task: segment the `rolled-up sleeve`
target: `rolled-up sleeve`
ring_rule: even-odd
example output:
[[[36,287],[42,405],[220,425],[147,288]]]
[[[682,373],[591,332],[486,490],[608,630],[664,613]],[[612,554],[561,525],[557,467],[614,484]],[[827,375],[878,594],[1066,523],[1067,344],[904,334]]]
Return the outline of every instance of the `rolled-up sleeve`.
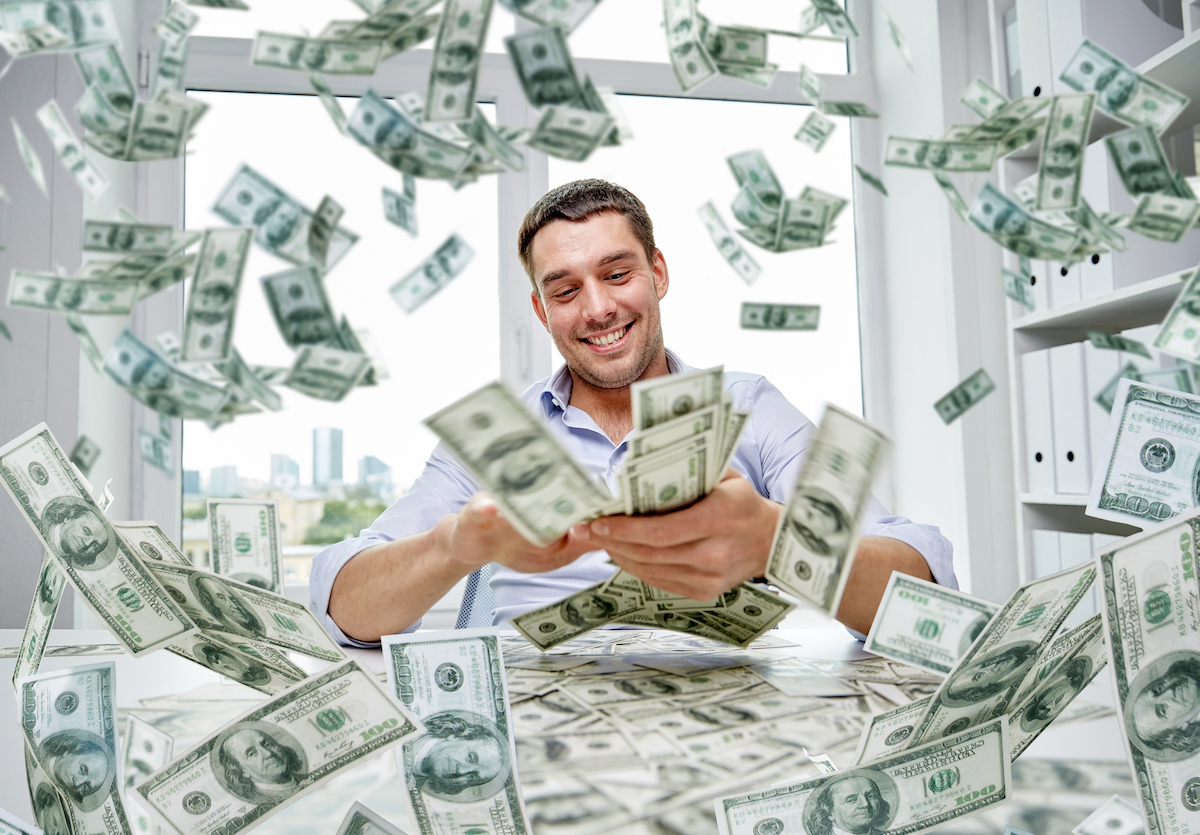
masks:
[[[479,488],[477,482],[464,470],[444,443],[439,443],[432,452],[421,475],[403,497],[397,500],[368,528],[362,531],[359,536],[329,546],[315,557],[310,576],[310,609],[334,639],[343,645],[359,647],[378,647],[380,642],[363,642],[346,635],[331,617],[328,610],[332,587],[339,572],[354,557],[368,548],[430,530],[446,515],[458,512]],[[421,625],[419,620],[405,631],[414,631]]]

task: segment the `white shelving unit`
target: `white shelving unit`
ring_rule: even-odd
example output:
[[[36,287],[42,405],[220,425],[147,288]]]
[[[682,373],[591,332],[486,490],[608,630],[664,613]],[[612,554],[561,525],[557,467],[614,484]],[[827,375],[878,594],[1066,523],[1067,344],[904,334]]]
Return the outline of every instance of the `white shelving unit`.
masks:
[[[1084,298],[1055,306],[1044,305],[1031,312],[1016,302],[1006,302],[1012,441],[1014,460],[1019,579],[1023,583],[1033,578],[1033,530],[1128,536],[1138,529],[1086,516],[1087,493],[1030,492],[1027,462],[1022,356],[1028,352],[1085,341],[1089,329],[1113,333],[1159,323],[1177,297],[1185,279],[1200,260],[1200,231],[1192,230],[1179,245],[1161,245],[1124,230],[1131,252],[1109,254],[1109,263],[1093,268],[1109,270],[1111,291],[1087,294],[1088,263],[1069,268],[1080,271]],[[1111,3],[1106,0],[993,0],[995,86],[1002,91],[1009,87],[1004,18],[1015,6],[1019,36],[1020,84],[1024,95],[1070,93],[1056,78],[1082,39],[1089,38],[1135,67],[1137,71],[1188,96],[1191,102],[1162,137],[1166,148],[1185,175],[1194,175],[1194,161],[1180,158],[1185,146],[1191,153],[1193,129],[1200,121],[1200,24],[1200,6],[1193,8],[1194,0],[1181,0],[1185,22],[1183,31],[1171,28],[1140,2]],[[1037,145],[1001,161],[1000,186],[1004,191],[1037,170]],[[1089,139],[1089,149],[1126,125],[1097,112]],[[1132,202],[1110,169],[1112,204],[1092,207],[1099,211],[1131,211]],[[1060,270],[1063,265],[1034,262],[1034,275],[1046,282],[1048,269]],[[1016,255],[1004,253],[1007,268],[1019,271]],[[1044,287],[1039,289],[1039,300],[1050,298]],[[1103,165],[1107,155],[1094,153]]]

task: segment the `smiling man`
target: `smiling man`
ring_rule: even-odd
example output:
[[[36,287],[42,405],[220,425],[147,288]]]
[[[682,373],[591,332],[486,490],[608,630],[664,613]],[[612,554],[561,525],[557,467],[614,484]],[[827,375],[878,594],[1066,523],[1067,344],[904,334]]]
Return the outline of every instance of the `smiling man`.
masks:
[[[361,646],[378,645],[380,636],[415,629],[424,613],[466,575],[490,563],[495,623],[505,625],[513,616],[559,600],[612,574],[611,561],[653,586],[701,600],[712,598],[751,578],[763,576],[774,531],[816,427],[761,375],[725,372],[724,385],[736,408],[753,411],[729,471],[711,494],[687,508],[659,516],[605,518],[577,526],[548,547],[536,547],[520,536],[443,443],[435,448],[420,479],[362,535],[327,548],[315,560],[310,583],[312,609],[338,641]],[[600,180],[581,180],[552,189],[528,211],[519,233],[518,254],[532,282],[531,304],[566,362],[554,375],[528,388],[521,399],[580,463],[614,490],[632,426],[630,387],[635,381],[693,370],[665,346],[659,305],[670,287],[666,258],[654,243],[653,226],[643,203],[622,187]],[[855,561],[837,617],[849,627],[865,634],[893,569],[956,588],[950,543],[933,528],[888,515],[878,501],[872,501],[864,520]],[[827,537],[841,533],[815,511],[801,522]]]

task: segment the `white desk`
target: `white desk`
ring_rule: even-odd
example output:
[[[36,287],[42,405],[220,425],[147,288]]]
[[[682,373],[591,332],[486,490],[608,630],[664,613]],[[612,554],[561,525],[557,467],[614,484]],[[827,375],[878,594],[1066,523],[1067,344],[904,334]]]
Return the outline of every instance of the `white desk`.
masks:
[[[391,751],[363,764],[308,795],[258,828],[260,835],[309,832],[331,835],[353,801],[360,800],[413,835],[418,831],[407,815]],[[158,652],[138,660],[124,654],[110,657],[116,662],[116,708],[136,708],[142,699],[179,694],[203,686],[217,687],[231,699],[257,701],[265,696],[245,687],[224,681],[216,674],[167,652]],[[1065,759],[1103,761],[1125,761],[1116,716],[1049,727],[1021,759]],[[0,700],[0,807],[27,820],[33,820],[26,784],[16,701],[9,689],[9,696]],[[770,633],[801,644],[787,651],[799,657],[851,661],[871,656],[841,626],[820,620],[814,618],[809,628],[781,630]],[[51,636],[50,645],[112,644],[112,636],[101,630],[57,630]],[[1081,696],[1088,701],[1111,706],[1113,697],[1107,669]],[[58,669],[102,660],[100,656],[45,657],[42,670]],[[347,653],[375,671],[384,670],[381,651],[349,649]],[[0,630],[0,646],[11,647],[20,643],[21,630]],[[0,677],[8,683],[14,668],[14,658],[0,659]],[[324,663],[295,656],[296,663],[313,672]],[[202,736],[216,727],[194,729]]]

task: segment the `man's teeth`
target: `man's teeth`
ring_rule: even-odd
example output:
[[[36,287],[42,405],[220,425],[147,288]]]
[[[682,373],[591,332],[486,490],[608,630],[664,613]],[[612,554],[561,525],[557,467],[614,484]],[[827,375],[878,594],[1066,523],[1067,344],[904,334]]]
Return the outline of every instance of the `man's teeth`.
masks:
[[[628,329],[628,325],[619,330],[604,336],[587,338],[587,341],[595,345],[606,345],[614,343],[623,337]]]

